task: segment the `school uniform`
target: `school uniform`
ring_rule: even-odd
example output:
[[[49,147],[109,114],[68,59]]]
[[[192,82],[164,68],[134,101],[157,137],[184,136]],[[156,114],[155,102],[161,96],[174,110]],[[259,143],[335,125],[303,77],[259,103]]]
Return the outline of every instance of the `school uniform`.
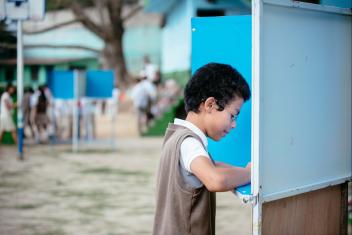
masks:
[[[215,193],[208,191],[206,187],[190,171],[186,169],[189,163],[182,160],[181,151],[181,147],[185,141],[194,140],[198,141],[205,151],[206,148],[203,136],[197,131],[195,126],[189,125],[189,122],[176,120],[174,124],[170,124],[166,131],[163,146],[157,179],[157,204],[154,222],[153,235],[215,235],[215,214],[216,202]],[[188,147],[183,146],[183,150]],[[182,151],[184,156],[186,151]]]

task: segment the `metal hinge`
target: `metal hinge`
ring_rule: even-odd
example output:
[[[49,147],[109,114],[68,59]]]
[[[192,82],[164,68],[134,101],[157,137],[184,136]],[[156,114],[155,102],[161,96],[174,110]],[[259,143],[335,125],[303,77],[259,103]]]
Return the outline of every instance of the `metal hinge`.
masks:
[[[239,192],[235,191],[235,193],[234,191],[235,195],[239,197],[242,201],[242,202],[246,204],[251,203],[252,205],[256,205],[258,200],[256,199],[258,198],[257,195],[246,195],[242,194]]]

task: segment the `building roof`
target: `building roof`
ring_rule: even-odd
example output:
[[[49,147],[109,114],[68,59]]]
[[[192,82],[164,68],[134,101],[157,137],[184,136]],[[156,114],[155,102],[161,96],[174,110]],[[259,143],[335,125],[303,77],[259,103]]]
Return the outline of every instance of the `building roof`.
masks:
[[[53,65],[62,63],[73,62],[88,59],[95,59],[91,57],[87,57],[85,58],[44,58],[46,59],[38,58],[24,58],[24,64],[27,65]],[[17,64],[17,60],[16,58],[14,59],[9,59],[1,60],[0,58],[0,65],[15,65]]]
[[[37,30],[45,28],[61,23],[69,21],[74,19],[74,16],[71,10],[67,10],[51,11],[46,13],[44,20],[40,21],[24,21],[23,26],[24,30],[31,31]],[[125,28],[131,27],[140,26],[154,26],[152,25],[159,26],[162,22],[162,15],[155,13],[147,13],[142,10],[138,12],[132,17],[128,18],[125,22]],[[93,8],[86,9],[86,14],[95,22],[100,23],[101,19],[97,11]],[[68,25],[64,28],[69,28],[82,27],[80,23]],[[128,6],[123,9],[123,15],[127,14],[131,10]]]
[[[79,60],[83,58],[95,58],[99,57],[99,53],[104,47],[104,41],[79,23],[73,23],[62,27],[36,34],[28,34],[24,33],[23,41],[24,43],[24,57],[29,61],[43,61],[46,65],[49,60],[50,63],[70,60]],[[71,10],[59,10],[61,11],[48,12],[43,21],[25,21],[23,25],[24,32],[31,32],[43,29],[62,23],[73,20],[74,16]],[[133,16],[127,19],[125,23],[125,28],[156,26],[157,28],[161,24],[162,18],[160,14],[150,14],[140,11]],[[91,9],[87,9],[86,13],[93,21],[98,22],[102,20],[96,10],[93,8]],[[65,47],[66,46],[74,46],[80,46],[80,49]],[[38,45],[51,45],[48,47],[38,47]],[[127,14],[130,9],[126,7],[124,10]],[[84,50],[83,47],[94,49],[92,50]]]
[[[251,9],[251,1],[249,0],[216,0],[212,1],[208,0],[185,0],[188,1],[192,1],[194,7],[199,6],[206,8],[213,8],[215,9],[220,7],[229,9],[238,8],[247,11]],[[179,3],[177,0],[170,0],[166,1],[164,0],[146,0],[145,3],[145,11],[148,12],[153,12],[157,13],[166,14],[171,11],[174,6]]]
[[[144,4],[144,10],[147,12],[151,12],[166,13],[175,5],[173,4],[177,4],[177,0],[166,0],[168,1],[162,0],[146,0]]]

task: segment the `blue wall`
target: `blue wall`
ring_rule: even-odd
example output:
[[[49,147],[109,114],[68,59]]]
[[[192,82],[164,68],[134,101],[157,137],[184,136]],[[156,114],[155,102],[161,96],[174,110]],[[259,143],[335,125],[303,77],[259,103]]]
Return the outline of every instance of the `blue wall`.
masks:
[[[207,63],[212,62],[216,62],[230,64],[238,70],[243,75],[251,87],[251,16],[232,16],[230,17],[218,17],[196,18],[192,18],[192,70],[194,72],[198,68]],[[218,142],[209,139],[209,150],[215,160],[226,162],[238,166],[244,166],[250,161],[251,155],[251,101],[247,101],[243,106],[237,123],[237,127],[230,132],[230,134]]]
[[[229,64],[236,68],[244,77],[251,88],[252,79],[251,74],[251,49],[252,45],[251,26],[251,16],[228,16],[226,17],[218,17],[192,18],[192,72],[203,65],[211,62],[215,62]],[[251,161],[251,100],[249,100],[243,106],[238,119],[236,128],[231,130],[229,134],[218,142],[213,141],[209,138],[209,144],[208,149],[214,160],[224,162],[232,165],[244,167]],[[236,189],[243,194],[251,194],[251,186],[247,185]]]

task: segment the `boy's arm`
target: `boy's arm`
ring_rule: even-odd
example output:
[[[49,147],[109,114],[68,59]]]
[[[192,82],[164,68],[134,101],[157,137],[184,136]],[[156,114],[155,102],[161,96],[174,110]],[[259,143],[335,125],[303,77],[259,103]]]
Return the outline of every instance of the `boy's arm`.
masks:
[[[215,161],[215,166],[218,167],[226,167],[231,168],[235,166],[222,162],[219,162]],[[251,167],[251,162],[248,162],[246,167]]]
[[[204,156],[199,156],[192,161],[190,166],[193,173],[205,186],[209,191],[216,192],[222,192],[232,190],[237,187],[246,184],[250,182],[251,174],[251,166],[249,163],[246,168],[230,166],[225,163],[226,167],[222,166],[215,166],[209,158]]]
[[[215,166],[218,167],[230,167],[230,168],[234,166],[221,162],[215,162]]]

